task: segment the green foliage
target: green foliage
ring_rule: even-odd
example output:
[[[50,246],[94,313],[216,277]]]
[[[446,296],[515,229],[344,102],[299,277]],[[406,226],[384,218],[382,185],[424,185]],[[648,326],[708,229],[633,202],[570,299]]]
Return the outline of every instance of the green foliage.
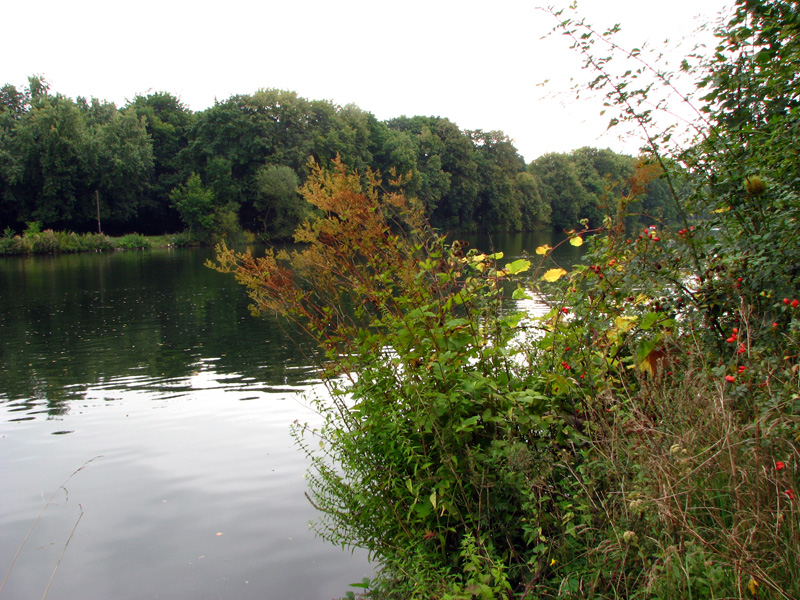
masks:
[[[265,165],[256,172],[256,181],[258,197],[254,204],[255,208],[262,213],[263,230],[264,234],[288,238],[305,216],[307,205],[298,197],[299,179],[294,170],[284,165]]]
[[[574,475],[583,460],[578,451],[586,441],[576,426],[576,407],[565,394],[549,391],[553,378],[532,368],[530,351],[517,341],[524,315],[505,309],[505,284],[522,276],[531,266],[526,259],[504,264],[501,256],[470,253],[429,233],[422,214],[399,195],[379,193],[377,176],[348,174],[339,161],[329,173],[316,167],[304,190],[305,198],[325,216],[298,229],[296,240],[309,246],[286,257],[269,253],[261,260],[220,248],[217,269],[231,271],[248,287],[257,312],[274,310],[287,315],[319,342],[331,395],[313,402],[326,421],[318,432],[298,425],[294,436],[311,458],[310,498],[323,513],[316,531],[337,544],[364,546],[383,567],[385,580],[401,579],[409,595],[435,594],[450,598],[491,597],[521,588],[535,572],[546,571],[553,555],[563,551],[563,539],[590,522],[592,509]]]
[[[720,44],[700,81],[707,102],[701,140],[676,154],[664,154],[666,134],[650,134],[651,156],[633,163],[593,150],[545,157],[528,172],[541,195],[567,194],[574,202],[553,211],[553,221],[563,225],[592,209],[564,243],[587,247],[584,262],[569,270],[547,263],[550,247],[536,249],[547,260],[536,267],[525,258],[505,264],[502,256],[480,254],[430,233],[422,208],[398,194],[381,192],[377,174],[354,175],[338,160],[330,172],[315,167],[303,194],[322,216],[296,231],[304,250],[257,259],[220,248],[216,268],[233,273],[249,289],[255,312],[276,311],[297,323],[320,345],[320,364],[331,395],[312,400],[325,422],[318,431],[298,424],[294,435],[311,460],[309,498],[321,512],[316,531],[338,545],[366,547],[382,569],[372,596],[391,598],[663,598],[800,597],[800,508],[797,497],[800,468],[800,291],[795,227],[800,220],[795,158],[797,154],[797,12],[789,2],[740,0],[731,21],[719,29]],[[621,107],[621,116],[649,129],[648,86],[634,89],[643,71],[616,81],[591,52],[596,32],[558,14],[560,26],[601,73],[592,86],[608,86],[608,104]],[[435,148],[434,120],[400,120],[395,129]],[[672,227],[646,207],[647,188],[657,187],[660,204],[682,223]],[[534,295],[550,306],[545,315],[519,314],[512,302]],[[499,207],[489,188],[476,185],[470,203],[482,198]],[[665,74],[653,70],[657,81],[670,86]],[[399,184],[415,186],[413,173]]]
[[[625,169],[632,170],[633,158],[585,148],[552,163],[544,156],[527,167],[509,138],[500,131],[463,130],[445,117],[401,117],[382,122],[359,107],[305,99],[290,91],[267,89],[250,94],[239,94],[195,114],[167,91],[136,97],[123,108],[94,98],[73,100],[51,92],[45,80],[35,77],[24,90],[7,84],[0,89],[0,227],[19,227],[28,220],[40,220],[45,227],[83,231],[102,229],[116,235],[136,230],[155,235],[188,226],[169,196],[195,173],[214,195],[217,213],[198,241],[236,237],[243,227],[264,232],[268,237],[286,238],[305,217],[308,207],[296,193],[283,191],[271,169],[284,169],[282,177],[291,184],[290,170],[300,186],[309,174],[308,159],[324,162],[338,156],[350,168],[381,170],[386,185],[397,179],[408,197],[418,199],[433,227],[465,231],[528,230],[551,226],[569,229],[584,217],[599,223],[608,187],[625,186]],[[644,201],[642,213],[651,219],[674,217],[664,210],[664,193]],[[572,165],[566,178],[562,174],[564,161]]]
[[[133,233],[135,234],[129,234],[122,237],[116,241],[116,246],[125,249],[147,249],[151,247],[151,244],[147,237],[143,236],[144,235]]]
[[[180,227],[180,221],[169,203],[169,192],[186,179],[187,175],[179,157],[181,151],[188,145],[188,132],[195,119],[194,114],[176,97],[166,92],[156,92],[145,96],[137,96],[124,108],[125,112],[133,112],[144,121],[147,133],[151,141],[153,158],[152,180],[145,190],[143,199],[138,214],[138,227],[146,226],[150,232],[174,231]],[[151,229],[155,222],[163,229],[155,230]]]
[[[542,205],[550,209],[549,217],[553,225],[561,229],[569,230],[577,226],[582,219],[587,219],[592,226],[600,226],[604,215],[617,213],[617,199],[626,196],[630,191],[635,171],[647,157],[635,158],[615,153],[609,150],[599,150],[592,148],[581,148],[568,154],[552,153],[544,155],[528,165],[528,173],[536,179]],[[671,189],[663,179],[657,177],[663,173],[656,164],[645,188],[631,198],[623,221],[629,231],[641,224],[673,224],[679,222],[675,207],[674,193],[681,190]],[[676,168],[673,177],[675,181],[683,174]],[[682,198],[686,193],[678,193]]]
[[[23,235],[15,235],[11,229],[7,228],[0,240],[0,255],[18,255],[63,253],[111,250],[114,246],[109,238],[101,234],[77,234],[73,232],[56,232],[49,230],[41,231],[39,222],[30,222]]]
[[[42,232],[40,221],[30,221],[26,223],[26,227],[23,233],[24,236],[34,236]]]
[[[214,225],[214,207],[215,199],[213,191],[206,188],[198,174],[192,173],[184,184],[177,187],[170,192],[170,200],[180,216],[182,221],[189,229],[190,234],[194,233],[201,237],[208,235]]]

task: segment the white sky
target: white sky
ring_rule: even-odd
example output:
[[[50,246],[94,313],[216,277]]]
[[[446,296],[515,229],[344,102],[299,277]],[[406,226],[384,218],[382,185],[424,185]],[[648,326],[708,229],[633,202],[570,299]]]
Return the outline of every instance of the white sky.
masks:
[[[179,97],[191,110],[199,111],[234,94],[249,94],[260,88],[289,89],[308,99],[326,99],[342,105],[352,102],[383,120],[402,115],[433,115],[447,117],[463,129],[501,130],[512,138],[527,162],[548,151],[562,152],[588,145],[635,153],[638,142],[620,143],[614,135],[602,137],[608,118],[599,116],[598,101],[576,102],[567,91],[570,77],[580,77],[580,61],[564,38],[539,39],[554,25],[550,17],[534,9],[539,0],[405,0],[401,2],[381,0],[234,0],[211,2],[176,0],[145,0],[129,3],[106,0],[9,2],[3,9],[5,51],[0,59],[0,82],[24,87],[30,74],[43,74],[54,91],[70,96],[96,97],[124,105],[127,99],[153,91],[167,91]],[[692,33],[699,22],[711,21],[728,0],[583,0],[579,9],[598,29],[620,22],[631,45],[660,44]],[[550,79],[546,88],[536,85]]]

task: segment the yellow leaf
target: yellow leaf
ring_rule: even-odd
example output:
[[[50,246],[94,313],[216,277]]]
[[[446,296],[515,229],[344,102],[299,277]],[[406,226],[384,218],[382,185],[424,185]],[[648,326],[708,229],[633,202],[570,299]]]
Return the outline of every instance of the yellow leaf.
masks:
[[[545,244],[540,246],[536,248],[535,253],[538,255],[544,255],[548,253],[552,249],[549,245]]]
[[[638,317],[636,316],[620,316],[615,319],[615,325],[620,331],[624,333],[630,331]]]
[[[747,588],[750,593],[751,594],[755,596],[757,593],[758,587],[760,587],[760,584],[753,578],[751,578],[747,586]]]
[[[728,206],[729,207],[725,207],[714,210],[713,213],[724,213],[730,211],[730,207]]]
[[[581,236],[573,236],[575,237],[571,237],[569,241],[572,246],[578,247],[582,246],[584,242]]]
[[[542,279],[549,282],[554,282],[562,277],[567,274],[567,271],[561,268],[555,268],[549,270],[543,275]]]

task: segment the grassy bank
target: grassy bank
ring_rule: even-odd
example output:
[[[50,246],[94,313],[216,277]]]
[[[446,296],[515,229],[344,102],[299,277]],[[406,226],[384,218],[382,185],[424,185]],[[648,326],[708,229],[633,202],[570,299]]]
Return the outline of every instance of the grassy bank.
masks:
[[[150,236],[134,233],[116,237],[98,233],[77,233],[69,231],[56,231],[49,229],[42,230],[37,223],[30,223],[22,234],[16,234],[8,228],[0,238],[0,256],[54,254],[84,252],[100,252],[116,250],[139,250],[155,248],[183,247],[208,244],[197,239],[188,232]],[[253,235],[245,232],[242,236],[244,241],[251,243],[255,240]]]

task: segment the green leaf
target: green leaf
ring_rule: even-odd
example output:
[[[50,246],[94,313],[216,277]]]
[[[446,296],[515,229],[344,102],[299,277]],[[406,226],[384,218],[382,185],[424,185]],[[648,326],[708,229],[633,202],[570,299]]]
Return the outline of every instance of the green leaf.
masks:
[[[471,429],[480,418],[479,414],[469,418],[462,421],[460,425],[456,428],[456,432],[463,431],[467,429]]]
[[[525,289],[521,287],[517,287],[512,294],[512,299],[517,300],[530,300],[531,298]]]
[[[645,370],[649,370],[649,363],[644,362],[658,343],[658,338],[655,339],[647,340],[643,340],[638,347],[636,352],[637,364]]]
[[[504,270],[508,273],[513,275],[525,272],[530,269],[531,263],[529,260],[523,259],[519,259],[515,261],[506,265]]]
[[[649,330],[655,323],[660,318],[664,316],[662,313],[656,312],[650,312],[645,315],[642,320],[640,326],[642,330]]]

